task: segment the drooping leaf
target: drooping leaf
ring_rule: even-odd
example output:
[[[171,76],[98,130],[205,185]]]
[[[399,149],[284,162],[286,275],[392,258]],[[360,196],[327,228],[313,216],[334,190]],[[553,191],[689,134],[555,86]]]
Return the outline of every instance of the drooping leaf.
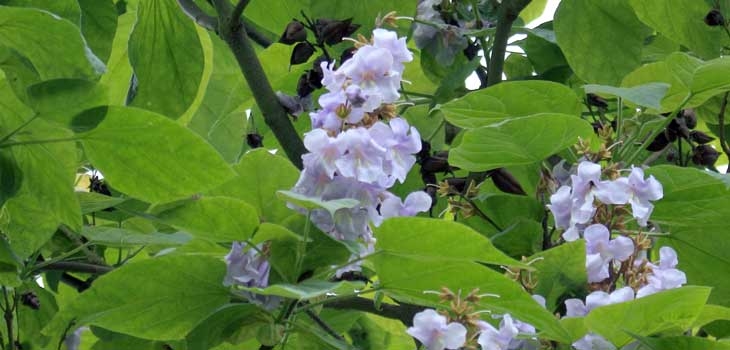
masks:
[[[340,295],[346,295],[350,294],[355,295],[356,291],[361,290],[365,285],[361,282],[352,282],[348,281],[332,282],[309,279],[297,284],[277,284],[269,286],[265,288],[243,288],[249,290],[257,294],[266,295],[279,296],[303,301],[323,296],[329,293]]]
[[[588,139],[593,133],[591,125],[576,116],[552,113],[553,114],[538,114],[526,117],[510,119],[502,123],[470,130],[466,132],[460,145],[449,152],[449,163],[454,166],[471,171],[483,171],[507,166],[531,164],[542,160],[577,143],[579,138]]]
[[[93,79],[104,70],[104,65],[86,46],[79,30],[73,23],[56,17],[50,13],[41,10],[28,8],[0,7],[0,44],[10,47],[26,57],[30,61],[42,80],[58,78],[80,78]]]
[[[190,233],[197,237],[223,242],[238,241],[244,241],[250,238],[258,226],[259,222],[253,207],[247,203],[239,199],[227,197],[210,197],[206,196],[186,203],[180,206],[162,212],[156,215],[162,222]]]
[[[274,155],[263,149],[257,149],[246,153],[233,168],[238,175],[234,178],[211,190],[210,195],[220,195],[238,198],[243,200],[255,207],[261,221],[268,222],[278,222],[294,213],[291,209],[287,208],[286,203],[276,197],[276,191],[291,188],[296,182],[299,176],[299,171],[290,161],[279,155]]]
[[[710,287],[689,286],[662,292],[631,301],[595,308],[586,316],[585,321],[587,328],[601,335],[611,342],[618,346],[623,346],[632,340],[630,333],[645,336],[670,331],[681,333],[692,325],[705,304],[710,293]]]
[[[158,114],[140,109],[109,106],[88,111],[83,115],[75,120],[76,125],[91,127],[98,123],[93,129],[79,135],[87,156],[93,165],[103,173],[106,180],[118,190],[141,199],[153,202],[165,202],[180,198],[215,187],[232,177],[234,173],[216,151],[198,136],[174,122]]]
[[[560,4],[555,15],[554,26],[557,41],[571,67],[577,76],[589,83],[612,85],[617,85],[623,76],[639,66],[641,62],[641,48],[645,38],[649,33],[646,27],[636,16],[627,0],[609,0],[596,2],[588,0],[563,0]]]
[[[117,27],[117,11],[112,0],[78,0],[78,5],[81,11],[81,15],[80,19],[81,23],[80,27],[86,41],[94,54],[103,62],[107,62],[110,56],[112,48],[112,43]]]
[[[663,186],[665,197],[655,203],[655,208],[650,219],[658,224],[662,231],[670,233],[658,241],[657,246],[669,245],[677,251],[679,262],[678,268],[687,274],[688,283],[696,285],[710,285],[714,287],[710,299],[711,303],[723,306],[730,306],[730,281],[717,277],[730,268],[730,262],[726,253],[730,246],[725,236],[727,218],[730,214],[730,197],[724,182],[700,170],[666,166],[657,166],[649,169],[649,173],[655,176]]]
[[[141,0],[137,12],[137,22],[129,39],[129,60],[134,70],[138,86],[132,105],[158,113],[173,119],[179,118],[187,109],[196,97],[203,72],[204,61],[203,52],[194,22],[190,20],[173,0]]]
[[[171,255],[127,264],[98,278],[91,287],[65,307],[43,330],[43,334],[55,337],[60,336],[69,322],[75,319],[78,325],[91,324],[113,331],[145,339],[156,340],[167,340],[182,339],[202,321],[220,307],[229,301],[229,291],[222,283],[225,273],[225,264],[218,258],[196,255]]]
[[[146,234],[135,232],[120,228],[100,226],[85,226],[82,231],[82,235],[91,241],[97,243],[110,247],[122,248],[131,247],[142,245],[156,245],[173,246],[182,245],[190,241],[192,237],[185,233],[180,232],[172,233],[156,233]]]
[[[587,284],[587,280],[585,264],[586,254],[583,240],[577,240],[542,252],[530,257],[529,261],[534,262],[531,266],[536,269],[535,276],[538,282],[536,287],[534,293],[545,297],[548,310],[556,310],[560,305],[557,303],[560,302],[564,295],[579,295],[578,293],[583,292]]]
[[[653,108],[658,110],[661,109],[661,104],[662,99],[666,94],[670,86],[669,84],[663,83],[651,83],[629,88],[621,88],[609,86],[589,84],[584,86],[584,92],[602,95],[605,94],[616,96],[639,106]]]
[[[81,112],[87,109],[108,104],[107,92],[104,86],[87,80],[75,79],[56,79],[54,80],[48,80],[28,87],[28,97],[30,106],[44,119],[54,121],[66,126],[71,126],[73,118]]]
[[[661,0],[629,0],[630,4],[639,19],[666,37],[688,48],[701,57],[707,59],[719,57],[723,43],[723,39],[728,39],[720,26],[713,27],[706,25],[703,21],[706,14],[710,11],[711,7],[708,3],[702,1],[686,0],[680,0],[669,2]]]
[[[380,227],[375,228],[375,235],[377,239],[376,249],[392,254],[416,259],[431,260],[436,259],[470,261],[477,261],[497,265],[527,267],[523,264],[510,258],[493,246],[490,240],[467,226],[450,221],[413,217],[399,217],[385,220]]]

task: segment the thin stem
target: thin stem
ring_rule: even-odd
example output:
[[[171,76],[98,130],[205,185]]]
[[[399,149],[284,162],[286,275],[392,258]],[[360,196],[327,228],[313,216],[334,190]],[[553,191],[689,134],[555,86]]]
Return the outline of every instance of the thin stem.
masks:
[[[344,337],[338,333],[333,329],[326,323],[316,314],[310,309],[306,309],[305,312],[309,318],[313,320],[317,325],[334,338],[340,341],[345,341]]]
[[[20,131],[36,119],[38,118],[39,114],[36,113],[30,118],[24,122],[15,129],[10,132],[6,135],[1,138],[0,139],[0,144],[2,144]]]
[[[308,242],[309,232],[311,228],[311,211],[307,211],[307,216],[304,229],[303,236],[303,240],[299,242],[298,247],[296,265],[295,271],[300,275],[302,266],[306,252],[306,246]]]
[[[620,142],[621,140],[623,125],[623,102],[621,97],[618,97],[617,104],[616,125],[616,140]]]
[[[186,15],[191,18],[194,22],[207,30],[213,31],[217,30],[218,26],[218,20],[214,17],[207,14],[192,0],[177,0],[178,4]]]
[[[55,258],[48,260],[46,260],[34,265],[29,269],[29,273],[33,273],[35,271],[40,270],[50,265],[54,264],[63,260],[69,257],[86,248],[91,245],[91,242],[87,242]]]
[[[231,13],[231,24],[234,25],[241,24],[241,16],[247,5],[249,4],[250,0],[239,0],[238,2]]]
[[[727,107],[728,101],[728,91],[724,95],[720,110],[718,117],[719,129],[719,136],[720,140],[719,141],[723,151],[730,161],[730,148],[728,145],[725,132],[725,112]],[[726,170],[726,175],[730,170],[730,165]]]
[[[0,148],[4,148],[16,146],[28,145],[39,144],[52,143],[61,142],[78,141],[82,139],[82,138],[76,136],[74,137],[65,138],[49,139],[40,140],[18,141],[14,142],[0,143]]]
[[[106,265],[103,259],[90,249],[88,247],[85,242],[80,239],[80,235],[72,231],[65,225],[61,225],[59,228],[61,232],[63,232],[66,237],[78,246],[80,246],[82,251],[87,257],[89,261],[97,265]]]
[[[4,315],[4,319],[6,324],[7,332],[8,344],[8,348],[12,349],[14,348],[13,343],[13,313],[14,305],[11,305],[8,296],[7,288],[3,286],[2,288],[5,304]]]
[[[102,274],[110,272],[114,269],[109,266],[91,264],[87,263],[66,261],[60,261],[44,266],[38,270],[51,271],[60,271],[75,272],[97,274]]]
[[[658,135],[661,132],[670,124],[673,119],[679,112],[688,102],[692,96],[691,94],[686,97],[678,107],[668,116],[664,122],[653,130],[648,136],[643,143],[639,146],[637,150],[632,153],[628,158],[624,160],[624,163],[629,165],[632,164],[641,153]]]
[[[212,0],[219,17],[218,35],[225,41],[235,57],[241,71],[267,124],[275,135],[279,143],[291,162],[300,169],[304,166],[301,157],[306,151],[301,138],[292,124],[285,109],[279,102],[266,75],[246,32],[238,18],[232,18],[233,9],[229,0]]]

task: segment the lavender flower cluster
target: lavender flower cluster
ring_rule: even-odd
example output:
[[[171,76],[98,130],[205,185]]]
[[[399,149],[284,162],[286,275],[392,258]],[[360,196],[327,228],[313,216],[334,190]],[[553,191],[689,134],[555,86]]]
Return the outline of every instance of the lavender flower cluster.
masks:
[[[322,62],[323,76],[322,84],[328,91],[319,98],[320,109],[310,114],[313,130],[305,134],[304,143],[309,152],[303,156],[304,169],[293,190],[297,193],[326,200],[349,198],[358,200],[360,204],[353,208],[337,210],[334,215],[323,209],[315,209],[308,214],[318,228],[337,239],[351,241],[361,240],[366,244],[363,253],[371,249],[375,241],[369,224],[379,225],[385,218],[397,216],[411,216],[430,209],[431,199],[423,190],[409,194],[404,201],[387,190],[397,182],[404,182],[407,174],[416,161],[415,154],[421,150],[421,140],[418,131],[409,125],[406,120],[395,116],[393,105],[400,96],[398,90],[400,86],[405,63],[412,60],[412,54],[407,48],[405,38],[398,38],[396,33],[383,29],[374,29],[371,42],[358,43],[359,47],[354,55],[335,70],[334,63]]]
[[[304,144],[309,152],[303,156],[304,169],[293,189],[296,193],[326,201],[344,198],[355,199],[360,203],[353,208],[338,209],[333,215],[325,209],[314,209],[309,214],[311,220],[319,229],[337,239],[362,242],[360,254],[352,256],[353,260],[373,250],[375,241],[369,224],[379,225],[386,218],[397,216],[412,216],[431,207],[431,197],[422,190],[409,194],[404,201],[387,190],[398,181],[402,183],[416,160],[415,154],[421,150],[421,140],[418,131],[403,119],[394,115],[393,103],[397,101],[405,63],[412,60],[412,54],[407,48],[405,38],[398,38],[395,32],[375,28],[371,42],[359,42],[356,53],[336,69],[334,63],[322,62],[323,86],[328,90],[319,99],[320,109],[310,114],[313,130],[305,134]],[[226,256],[227,271],[224,286],[268,287],[269,265],[260,248],[244,251],[245,244],[234,242],[231,252]],[[253,302],[266,307],[272,306],[277,301],[247,292],[244,296]],[[336,271],[338,276],[347,271],[360,270],[357,262]],[[289,204],[291,208],[306,212],[301,208]]]

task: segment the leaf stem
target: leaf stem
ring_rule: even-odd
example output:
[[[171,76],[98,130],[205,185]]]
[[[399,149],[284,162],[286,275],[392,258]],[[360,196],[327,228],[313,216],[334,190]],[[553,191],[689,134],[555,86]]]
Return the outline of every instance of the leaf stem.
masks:
[[[207,14],[192,0],[177,0],[178,4],[186,15],[191,18],[194,22],[207,30],[213,31],[217,30],[218,24],[218,20],[214,17]]]
[[[24,122],[15,129],[10,132],[6,135],[1,138],[0,139],[0,144],[2,144],[28,125],[36,119],[38,118],[39,114],[37,113],[30,118]]]
[[[728,145],[726,136],[725,125],[725,114],[728,102],[728,91],[724,95],[720,110],[718,117],[719,129],[719,141],[722,149],[725,154],[730,161],[730,148]],[[728,174],[730,170],[730,165],[726,170],[726,174]]]
[[[64,138],[51,139],[35,140],[0,143],[0,148],[4,148],[16,146],[51,143],[62,142],[78,141],[83,139],[77,136],[72,137]]]

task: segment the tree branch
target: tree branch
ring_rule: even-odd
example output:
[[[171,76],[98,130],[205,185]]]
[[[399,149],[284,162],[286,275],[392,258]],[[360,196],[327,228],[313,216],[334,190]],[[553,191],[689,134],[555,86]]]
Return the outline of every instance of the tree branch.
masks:
[[[245,78],[266,123],[274,134],[282,148],[294,165],[301,169],[303,166],[301,157],[306,151],[301,138],[290,121],[289,116],[279,102],[274,92],[245,30],[239,18],[232,18],[234,9],[228,0],[213,0],[219,20],[218,35],[225,41],[237,60],[239,67]],[[247,1],[243,0],[239,5]]]
[[[232,10],[231,15],[231,25],[235,26],[241,24],[241,16],[247,5],[249,4],[250,0],[239,0],[234,9]]]
[[[55,271],[75,272],[97,274],[103,274],[111,271],[115,268],[108,266],[92,264],[80,262],[58,261],[42,267],[40,270]]]
[[[208,30],[214,31],[217,30],[218,24],[218,20],[214,17],[207,14],[192,0],[177,0],[179,5],[185,14],[189,17],[194,20],[195,23]]]
[[[487,86],[492,86],[502,81],[502,77],[506,51],[506,49],[514,21],[518,18],[520,11],[526,7],[532,0],[504,0],[498,10],[498,18],[491,55],[488,65],[488,77]]]
[[[264,48],[266,48],[272,45],[274,41],[270,37],[263,33],[253,24],[248,20],[244,17],[242,21],[244,28],[247,34],[252,41]]]

